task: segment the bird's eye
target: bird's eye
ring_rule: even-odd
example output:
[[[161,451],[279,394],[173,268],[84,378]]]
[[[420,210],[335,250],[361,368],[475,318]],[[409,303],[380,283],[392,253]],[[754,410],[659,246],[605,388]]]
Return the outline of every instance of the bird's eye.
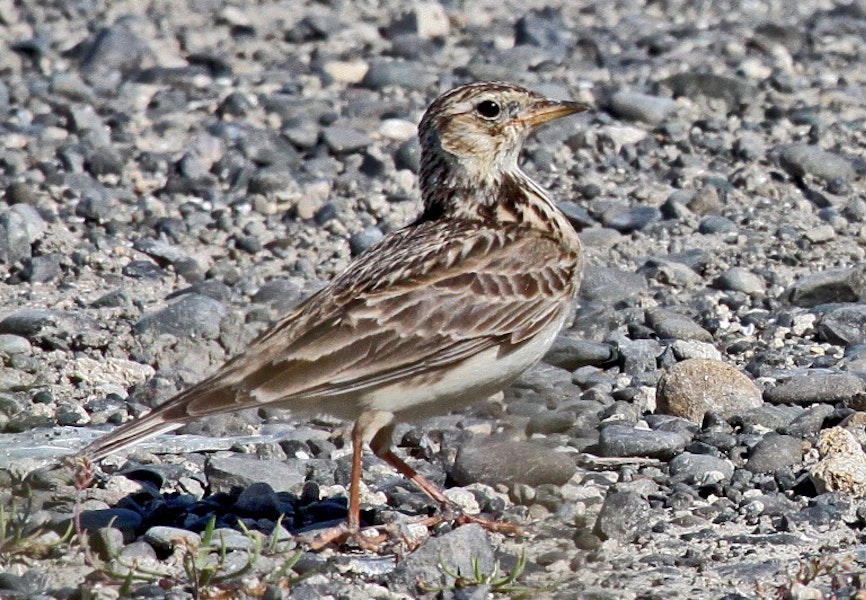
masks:
[[[476,107],[476,112],[482,117],[486,119],[495,119],[500,115],[501,109],[497,102],[490,100],[486,100],[479,103]]]

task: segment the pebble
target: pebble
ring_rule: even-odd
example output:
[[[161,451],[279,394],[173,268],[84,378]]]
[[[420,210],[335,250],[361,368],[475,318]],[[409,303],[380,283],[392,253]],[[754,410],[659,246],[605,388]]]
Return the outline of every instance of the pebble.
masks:
[[[609,210],[602,215],[602,221],[604,225],[622,233],[628,233],[644,229],[651,224],[657,221],[661,220],[661,212],[656,207],[640,206],[617,208]]]
[[[822,459],[810,470],[810,476],[819,494],[829,492],[840,492],[855,498],[861,498],[866,497],[866,454],[854,435],[849,431],[841,427],[834,427],[823,431],[820,436],[817,447]]]
[[[534,443],[490,438],[472,441],[460,447],[455,461],[448,475],[459,485],[463,486],[475,483],[504,484],[522,483],[531,486],[546,484],[562,485],[574,475],[576,468],[573,459],[567,455]]]
[[[545,355],[543,361],[548,364],[570,371],[589,365],[602,366],[609,364],[617,358],[616,349],[610,344],[579,339],[561,334],[556,339],[551,347]]]
[[[206,472],[209,484],[215,489],[227,492],[236,487],[246,488],[255,484],[267,484],[273,491],[282,492],[299,493],[307,477],[307,467],[302,463],[295,461],[264,461],[255,456],[243,457],[224,456],[212,458],[206,465]]]
[[[731,461],[706,454],[696,454],[688,452],[684,452],[671,459],[668,466],[673,483],[679,481],[704,485],[718,483],[722,481],[730,481],[734,473],[734,466]]]
[[[24,219],[19,213],[10,211],[0,211],[0,263],[13,264],[31,257],[31,240],[28,234]]]
[[[108,508],[110,509],[86,510],[82,511],[80,517],[81,528],[86,531],[94,531],[108,527],[112,527],[122,532],[125,540],[129,540],[133,539],[136,531],[143,522],[142,516],[137,512],[129,509],[121,508]]]
[[[494,554],[487,532],[477,524],[469,524],[437,537],[432,537],[416,550],[405,557],[388,577],[388,582],[399,589],[417,589],[418,583],[422,582],[425,587],[454,586],[454,573],[474,573],[476,568],[483,573],[490,573],[494,567]],[[444,565],[444,569],[437,566]]]
[[[650,527],[649,521],[651,514],[650,506],[646,499],[633,492],[616,492],[610,494],[606,497],[598,514],[594,528],[593,533],[603,540],[613,539],[625,543],[633,542],[639,535]]]
[[[371,143],[371,139],[367,133],[351,126],[338,124],[324,128],[323,135],[324,140],[332,154],[339,155],[349,154],[358,152],[364,149]]]
[[[662,339],[686,340],[704,342],[712,342],[713,338],[709,332],[687,317],[671,310],[656,307],[646,310],[646,323]]]
[[[198,548],[201,544],[201,536],[189,530],[174,527],[164,526],[158,526],[149,527],[144,534],[144,540],[157,550],[166,551],[172,551],[178,544],[185,543],[194,548]]]
[[[738,232],[739,228],[733,221],[725,217],[717,215],[710,215],[702,219],[697,230],[701,233],[710,235],[715,234],[726,234]]]
[[[780,469],[800,464],[805,444],[802,439],[793,436],[768,433],[751,449],[746,467],[750,472],[757,473],[775,472]]]
[[[742,292],[751,295],[764,295],[766,292],[766,284],[762,278],[748,269],[743,267],[731,267],[717,278],[713,283],[714,287],[724,290]]]
[[[434,83],[434,77],[418,63],[389,60],[375,59],[370,62],[370,66],[361,83],[365,87],[373,89],[382,89],[388,86],[395,86],[410,89],[423,89]]]
[[[766,389],[763,395],[764,401],[774,404],[794,404],[809,405],[815,403],[827,403],[844,402],[853,397],[866,391],[866,385],[863,380],[855,375],[847,373],[834,373],[813,371],[806,374],[793,377],[787,381]]]
[[[785,291],[784,295],[788,302],[800,307],[811,308],[821,304],[849,302],[857,302],[866,292],[866,269],[856,267],[852,268],[828,270],[810,274],[803,277]]]
[[[737,105],[753,94],[748,84],[741,80],[709,73],[681,72],[664,79],[660,82],[673,92],[674,97],[682,97],[694,98],[698,96],[702,96],[723,101],[729,105]]]
[[[619,90],[610,97],[610,109],[617,116],[628,120],[639,121],[653,125],[659,124],[675,111],[677,106],[676,102],[668,98],[660,97],[627,90]]]
[[[820,338],[834,344],[845,346],[854,346],[866,343],[866,307],[860,304],[846,303],[831,308],[822,314],[816,326],[816,330]]]
[[[679,433],[663,431],[656,431],[615,424],[602,427],[599,438],[599,454],[604,457],[652,457],[668,459],[682,451],[688,440]]]
[[[221,319],[226,313],[226,308],[222,303],[207,296],[196,294],[188,294],[166,307],[145,315],[134,326],[135,331],[140,334],[169,334],[181,337],[201,337],[205,339],[213,339],[219,336]]]
[[[657,391],[657,412],[682,417],[700,424],[706,412],[710,411],[725,417],[759,407],[762,403],[761,392],[749,378],[733,367],[721,361],[693,358],[674,364],[667,370],[659,381]]]
[[[856,172],[851,161],[835,153],[820,148],[814,145],[797,143],[786,145],[779,150],[779,163],[788,173],[796,177],[801,177],[808,174],[826,181],[837,179],[847,180],[856,177]]]
[[[599,302],[610,304],[625,300],[646,290],[647,286],[646,279],[639,275],[614,268],[588,265],[585,270],[580,290],[580,298],[588,302]]]

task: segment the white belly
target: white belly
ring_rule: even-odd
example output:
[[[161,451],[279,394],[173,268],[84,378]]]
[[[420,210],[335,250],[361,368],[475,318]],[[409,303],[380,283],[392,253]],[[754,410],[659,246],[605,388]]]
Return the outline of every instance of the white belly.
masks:
[[[434,381],[423,383],[415,379],[406,380],[379,389],[366,395],[361,401],[366,410],[376,410],[392,413],[401,419],[417,419],[432,415],[445,413],[454,408],[475,400],[482,399],[504,388],[526,370],[539,361],[550,347],[562,324],[558,323],[544,334],[532,339],[516,350],[504,356],[499,356],[499,348],[493,348],[478,354],[456,365]]]

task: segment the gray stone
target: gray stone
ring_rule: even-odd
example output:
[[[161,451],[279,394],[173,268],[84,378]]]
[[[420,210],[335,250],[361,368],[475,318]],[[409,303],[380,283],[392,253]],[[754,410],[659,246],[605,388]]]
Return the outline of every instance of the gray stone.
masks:
[[[646,310],[646,321],[648,326],[652,328],[661,339],[693,340],[710,343],[713,339],[710,333],[689,318],[676,312],[657,307]]]
[[[709,73],[701,73],[693,71],[686,71],[663,79],[660,83],[670,89],[675,97],[684,96],[693,100],[696,96],[705,96],[709,98],[722,100],[731,106],[735,106],[752,97],[754,93],[750,85],[741,80]]]
[[[685,482],[690,484],[715,483],[723,480],[729,481],[734,473],[734,467],[731,461],[707,454],[696,454],[688,452],[683,452],[672,459],[667,466],[673,482]]]
[[[829,270],[815,273],[803,277],[784,292],[783,297],[790,303],[800,307],[809,308],[822,304],[845,302],[857,302],[866,292],[866,270],[862,267],[851,267],[853,268]]]
[[[614,347],[607,343],[588,341],[560,334],[542,360],[546,363],[566,370],[573,371],[584,366],[593,365],[600,366],[608,364],[616,358]]]
[[[866,385],[858,376],[847,373],[834,373],[817,371],[813,370],[807,374],[795,376],[787,381],[766,389],[763,395],[765,401],[774,404],[796,404],[807,405],[815,403],[829,403],[844,402],[859,394],[863,394],[866,389]]]
[[[566,431],[575,423],[576,417],[575,413],[571,411],[545,411],[538,414],[531,416],[526,428],[527,435],[532,435],[537,433],[547,435],[555,433],[562,433]]]
[[[275,516],[279,514],[279,498],[275,491],[268,483],[262,482],[256,482],[244,488],[234,505],[233,510],[239,514],[263,517]]]
[[[0,333],[17,335],[25,338],[30,339],[45,328],[55,326],[63,319],[59,312],[46,309],[21,309],[7,316],[0,321]]]
[[[9,210],[0,211],[0,263],[13,264],[31,256],[31,240],[28,234],[24,218],[17,212]]]
[[[774,472],[782,468],[800,465],[804,449],[804,441],[797,437],[772,433],[768,433],[752,448],[745,468],[754,473]]]
[[[817,404],[806,409],[786,426],[782,428],[781,433],[800,437],[804,437],[816,434],[823,429],[825,420],[835,412],[833,406],[829,404]]]
[[[27,354],[31,352],[32,347],[28,339],[18,335],[4,333],[0,335],[0,354],[11,356],[19,354]]]
[[[460,448],[449,475],[459,485],[468,485],[472,483],[486,483],[491,485],[520,483],[532,486],[547,484],[561,485],[567,482],[577,470],[572,457],[541,445],[522,441],[484,438],[472,440]]]
[[[648,501],[635,492],[616,492],[608,495],[605,499],[597,518],[593,531],[602,540],[612,539],[627,543],[635,540],[639,534],[649,529],[651,509]]]
[[[156,549],[166,551],[172,551],[179,543],[186,543],[191,545],[192,547],[197,548],[201,545],[201,538],[199,534],[181,528],[157,525],[149,528],[144,534],[143,539]]]
[[[632,340],[624,337],[616,341],[618,354],[621,358],[623,372],[629,375],[636,376],[657,370],[658,359],[663,353],[663,347],[659,341],[651,339],[642,339]]]
[[[823,313],[816,325],[816,330],[820,338],[834,344],[846,346],[855,346],[861,344],[866,344],[866,305],[850,303],[832,308]]]
[[[549,7],[539,10],[530,10],[520,17],[515,24],[514,44],[518,46],[526,45],[562,51],[566,50],[573,36],[565,23],[560,9]]]
[[[128,509],[122,508],[109,508],[111,509],[83,510],[80,515],[80,523],[83,530],[90,531],[94,531],[109,527],[122,531],[125,539],[130,540],[134,538],[134,534],[136,530],[143,522],[142,517],[138,512]]]
[[[758,427],[771,430],[779,430],[786,427],[795,419],[802,414],[803,410],[801,407],[784,405],[778,406],[765,404],[761,406],[738,414],[731,421],[733,425],[743,426]]]
[[[136,33],[137,23],[135,17],[125,17],[118,20],[110,26],[100,30],[96,36],[81,64],[81,72],[91,81],[96,81],[113,73],[126,74],[138,71],[141,67],[153,60],[152,54],[146,42]]]
[[[620,90],[612,95],[609,102],[611,111],[617,116],[629,120],[642,122],[654,125],[663,121],[676,110],[677,103],[670,98],[660,97],[627,90]]]
[[[337,155],[351,154],[359,151],[370,145],[372,140],[367,133],[345,124],[335,124],[324,129],[323,137],[331,153]]]
[[[722,361],[722,353],[711,343],[689,340],[675,340],[670,347],[678,361],[684,361],[690,359],[702,359]]]
[[[287,492],[299,494],[307,476],[307,467],[301,461],[266,461],[253,456],[244,456],[219,456],[211,458],[206,465],[205,471],[209,483],[215,490],[228,491],[233,487],[245,488],[257,483],[267,484],[276,492]]]
[[[602,221],[605,226],[613,229],[622,233],[628,233],[646,228],[649,225],[662,219],[660,210],[654,207],[646,206],[632,206],[634,207],[615,208],[605,212],[602,216]]]
[[[663,431],[656,431],[615,424],[606,426],[601,430],[599,438],[599,452],[602,457],[637,457],[670,458],[683,450],[688,440],[679,433]]]
[[[612,304],[624,300],[647,290],[647,282],[643,276],[613,268],[587,265],[581,285],[580,295],[583,300]]]
[[[702,284],[703,280],[701,276],[697,274],[692,267],[679,261],[662,258],[650,258],[637,272],[649,279],[653,279],[665,284],[687,288],[694,287]]]
[[[349,240],[350,251],[353,257],[360,256],[384,237],[384,233],[377,227],[370,227],[360,232],[352,235]]]
[[[797,143],[784,146],[779,151],[779,164],[790,174],[796,177],[801,177],[807,174],[826,181],[837,179],[850,180],[857,175],[851,161],[835,153],[824,150],[814,145]]]
[[[435,77],[430,73],[419,63],[388,60],[374,59],[371,63],[369,68],[362,81],[362,86],[374,89],[380,89],[390,86],[395,86],[410,89],[423,89],[434,83]]]
[[[746,268],[740,267],[732,267],[723,273],[713,282],[713,286],[719,289],[725,290],[742,292],[751,295],[764,295],[766,292],[766,285],[763,279]]]
[[[417,594],[419,582],[431,589],[439,587],[445,589],[453,587],[455,579],[452,574],[460,573],[467,574],[473,573],[476,566],[483,573],[491,573],[495,563],[493,551],[487,532],[477,524],[468,524],[443,535],[429,538],[421,547],[405,556],[388,578],[390,590],[407,592],[413,594]]]
[[[138,334],[169,334],[179,337],[200,337],[206,339],[214,339],[218,337],[220,332],[220,323],[226,312],[225,306],[220,302],[209,297],[197,294],[185,295],[177,301],[161,309],[144,316],[133,327]]]
[[[169,263],[173,263],[190,259],[188,252],[178,246],[159,240],[152,238],[140,238],[133,243],[134,249],[156,259]]]
[[[252,550],[255,544],[254,540],[242,532],[234,529],[226,528],[215,528],[209,545],[217,549],[224,548],[227,550]]]
[[[701,220],[698,229],[700,233],[709,235],[716,234],[721,234],[734,233],[739,231],[739,227],[732,221],[725,217],[717,215],[710,215]]]

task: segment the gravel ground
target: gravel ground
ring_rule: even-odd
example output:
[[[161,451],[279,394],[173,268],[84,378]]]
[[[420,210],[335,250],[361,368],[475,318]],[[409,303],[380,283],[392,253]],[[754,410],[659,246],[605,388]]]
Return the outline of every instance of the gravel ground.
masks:
[[[0,597],[5,598],[227,598],[484,598],[501,594],[538,598],[769,598],[866,598],[866,454],[866,269],[866,145],[866,4],[810,0],[799,2],[506,2],[254,2],[0,1],[0,180],[6,196],[0,204],[0,501]],[[573,322],[544,361],[498,398],[397,430],[398,450],[463,506],[520,524],[523,536],[490,535],[476,526],[421,528],[412,523],[435,508],[378,459],[365,462],[365,521],[390,526],[406,539],[379,554],[295,549],[290,532],[324,526],[344,516],[349,460],[344,424],[325,417],[300,422],[274,410],[206,420],[102,462],[90,488],[78,492],[47,466],[110,426],[138,415],[209,372],[373,243],[417,213],[415,125],[427,104],[442,90],[479,78],[514,81],[555,97],[588,100],[597,110],[547,128],[527,144],[524,167],[556,196],[586,243],[588,270]],[[76,501],[89,541],[58,542],[71,521]]]

